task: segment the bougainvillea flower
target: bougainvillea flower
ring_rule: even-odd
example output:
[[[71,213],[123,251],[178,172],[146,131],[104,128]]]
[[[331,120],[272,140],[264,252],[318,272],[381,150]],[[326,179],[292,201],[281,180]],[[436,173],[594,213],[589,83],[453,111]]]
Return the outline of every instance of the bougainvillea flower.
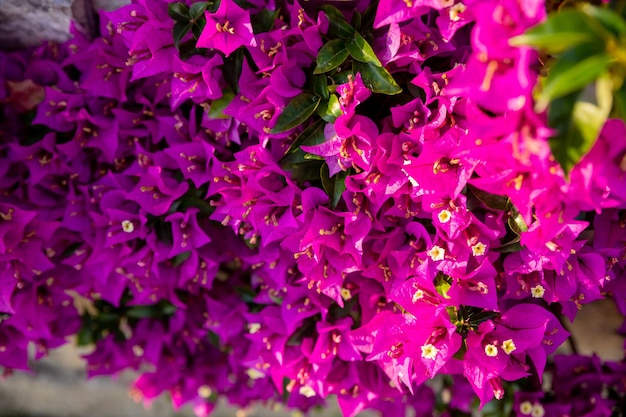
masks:
[[[197,47],[212,48],[219,50],[228,56],[235,50],[241,46],[256,46],[256,41],[252,29],[249,12],[244,10],[231,0],[222,0],[216,13],[205,12],[205,15],[207,23],[200,37],[198,38]]]

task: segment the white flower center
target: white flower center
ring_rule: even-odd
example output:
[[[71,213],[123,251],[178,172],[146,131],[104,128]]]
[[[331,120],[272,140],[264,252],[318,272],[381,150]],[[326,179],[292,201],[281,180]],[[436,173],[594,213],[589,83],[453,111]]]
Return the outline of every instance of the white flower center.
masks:
[[[490,357],[494,357],[497,356],[498,352],[498,350],[496,346],[492,344],[487,344],[485,347],[485,354]]]
[[[537,403],[533,405],[532,410],[532,414],[531,412],[532,417],[542,417],[545,415],[545,411],[542,405],[538,403]]]
[[[134,230],[134,226],[132,222],[128,220],[125,220],[121,223],[123,231],[127,233],[132,233]]]
[[[307,385],[303,385],[301,388],[300,386],[299,393],[302,395],[308,398],[313,397],[317,394],[316,393],[311,387]]]
[[[428,251],[428,254],[433,261],[440,261],[444,259],[445,255],[445,250],[439,246],[435,245]]]
[[[516,350],[516,346],[512,339],[508,339],[503,342],[502,347],[505,353],[510,355],[512,352]]]
[[[449,16],[451,21],[457,21],[460,19],[459,14],[463,13],[467,8],[463,3],[457,3],[457,4],[450,8],[449,11]]]
[[[478,243],[474,245],[471,247],[473,255],[476,256],[482,256],[485,254],[486,250],[486,245],[481,242],[478,242]]]
[[[533,408],[532,404],[528,401],[525,401],[520,404],[520,413],[524,415],[530,415],[532,412]]]
[[[449,222],[452,216],[451,212],[445,209],[440,212],[439,211],[438,217],[439,221],[444,224]]]
[[[539,284],[531,288],[531,294],[533,298],[543,298],[543,297],[545,293],[545,288],[541,285]]]
[[[421,347],[422,354],[421,356],[426,359],[435,359],[437,354],[440,350],[433,345],[431,344],[426,344]]]
[[[412,298],[412,302],[415,303],[424,297],[424,292],[420,289],[419,289],[413,294]]]

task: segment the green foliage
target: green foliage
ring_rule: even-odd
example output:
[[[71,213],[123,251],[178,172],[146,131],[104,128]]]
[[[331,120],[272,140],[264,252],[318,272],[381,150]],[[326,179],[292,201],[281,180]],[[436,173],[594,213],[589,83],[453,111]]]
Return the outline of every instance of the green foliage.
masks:
[[[364,83],[372,92],[390,95],[398,94],[402,92],[402,89],[387,70],[370,62],[366,63],[358,62],[354,62],[353,64],[355,71],[360,73]]]
[[[329,205],[331,209],[335,208],[339,202],[343,193],[346,189],[345,180],[348,175],[349,171],[340,171],[331,177],[329,174],[329,170],[328,165],[325,164],[321,167],[320,176],[324,190],[329,197]]]
[[[333,39],[322,46],[318,52],[318,55],[316,59],[317,65],[313,73],[316,74],[322,74],[330,71],[336,68],[344,62],[348,56],[348,52],[345,41],[341,39]]]
[[[626,19],[608,6],[599,7],[588,4],[581,5],[550,14],[546,21],[512,40],[511,44],[532,46],[540,51],[548,63],[548,75],[539,87],[536,111],[548,110],[548,123],[557,132],[550,140],[550,146],[554,156],[561,166],[566,175],[592,147],[608,117],[626,118],[626,90],[623,85],[626,74]]]
[[[274,133],[281,133],[292,129],[302,124],[314,113],[321,101],[320,97],[314,94],[307,92],[303,92],[292,99],[289,103],[283,110],[271,132]]]

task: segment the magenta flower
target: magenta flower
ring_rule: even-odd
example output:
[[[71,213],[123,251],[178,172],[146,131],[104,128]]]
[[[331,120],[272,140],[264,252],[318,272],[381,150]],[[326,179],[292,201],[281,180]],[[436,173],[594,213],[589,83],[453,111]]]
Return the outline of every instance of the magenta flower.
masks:
[[[249,12],[242,9],[232,0],[222,0],[217,11],[213,14],[205,11],[206,25],[197,43],[197,47],[220,49],[227,57],[235,50],[241,46],[256,46],[256,41],[252,29]]]

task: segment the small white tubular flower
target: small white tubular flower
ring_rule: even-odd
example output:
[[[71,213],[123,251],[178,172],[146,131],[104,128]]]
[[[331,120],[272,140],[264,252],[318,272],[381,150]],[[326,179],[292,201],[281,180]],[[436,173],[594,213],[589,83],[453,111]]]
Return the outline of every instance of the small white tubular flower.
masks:
[[[506,354],[510,355],[512,352],[516,350],[516,346],[513,340],[511,339],[509,339],[502,342],[502,348]]]
[[[422,354],[421,356],[426,359],[435,359],[437,354],[440,350],[433,345],[431,344],[426,344],[421,347]]]
[[[474,245],[471,247],[473,255],[476,256],[482,256],[485,254],[486,250],[486,245],[481,242],[478,242],[478,243]]]
[[[531,414],[533,410],[533,406],[530,401],[525,401],[520,404],[519,408],[522,415],[531,415]]]
[[[539,284],[531,288],[531,294],[533,298],[543,298],[543,297],[545,293],[545,288],[541,285]]]
[[[441,248],[440,246],[434,245],[428,252],[428,254],[433,261],[440,261],[444,259],[445,255],[445,249]]]
[[[127,233],[132,233],[134,230],[134,226],[132,222],[128,220],[125,220],[121,222],[121,223],[123,231]]]
[[[439,211],[438,217],[439,221],[444,224],[449,222],[451,220],[452,214],[449,210],[448,210],[445,209],[440,212]]]
[[[493,357],[497,356],[498,352],[498,349],[495,345],[491,344],[487,344],[485,347],[485,354],[490,357]]]

